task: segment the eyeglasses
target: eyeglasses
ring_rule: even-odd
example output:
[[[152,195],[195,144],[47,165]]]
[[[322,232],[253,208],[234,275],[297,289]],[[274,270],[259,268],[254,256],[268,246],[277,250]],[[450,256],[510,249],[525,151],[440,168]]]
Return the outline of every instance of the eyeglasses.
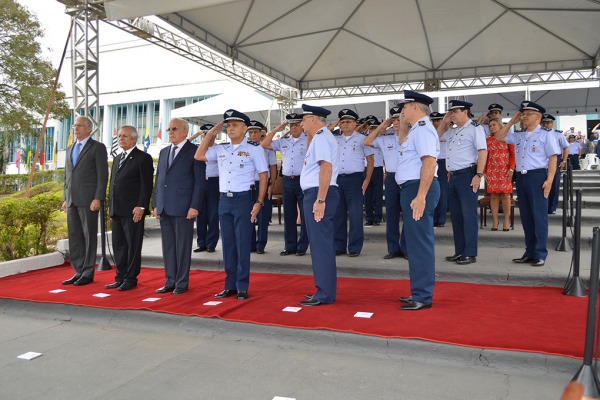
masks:
[[[180,128],[174,127],[172,128],[167,128],[166,131],[169,132],[173,131],[174,132],[178,130],[182,130]]]
[[[85,127],[88,125],[84,124],[75,124],[71,127],[73,128],[76,129],[74,128],[81,127]]]

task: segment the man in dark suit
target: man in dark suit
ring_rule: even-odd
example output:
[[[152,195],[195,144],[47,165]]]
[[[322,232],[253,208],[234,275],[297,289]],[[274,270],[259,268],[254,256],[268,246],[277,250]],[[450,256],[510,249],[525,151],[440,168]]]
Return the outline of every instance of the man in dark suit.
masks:
[[[188,290],[189,276],[192,248],[194,221],[202,207],[202,201],[206,187],[205,171],[206,167],[204,163],[194,159],[197,146],[187,140],[189,127],[186,121],[177,118],[170,120],[168,131],[171,144],[160,151],[153,202],[154,214],[160,221],[164,264],[166,277],[164,286],[156,290],[157,293],[173,292],[173,294],[182,294]]]
[[[65,167],[64,194],[62,209],[67,212],[67,217],[70,261],[76,273],[70,278],[62,282],[64,285],[73,284],[77,286],[85,285],[93,282],[94,272],[97,250],[98,215],[102,203],[105,199],[108,174],[107,152],[104,144],[94,140],[90,137],[93,127],[91,119],[84,117],[77,117],[73,127],[76,141],[67,149]]]
[[[149,204],[152,191],[154,170],[152,157],[136,147],[139,132],[132,126],[122,126],[118,133],[118,142],[123,151],[113,160],[109,190],[109,214],[112,220],[112,238],[116,267],[116,274],[114,283],[106,285],[107,289],[129,290],[137,287],[137,280],[141,267],[141,255],[143,240],[145,215],[149,214]]]

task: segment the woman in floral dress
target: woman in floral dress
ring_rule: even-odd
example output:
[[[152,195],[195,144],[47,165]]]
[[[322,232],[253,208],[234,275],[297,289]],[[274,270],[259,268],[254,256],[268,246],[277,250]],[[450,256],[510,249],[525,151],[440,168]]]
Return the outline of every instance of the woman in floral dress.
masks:
[[[494,136],[502,128],[502,121],[498,118],[494,118],[489,121],[490,136],[486,139],[488,151],[486,167],[484,171],[487,187],[487,193],[490,194],[490,206],[492,213],[493,220],[492,231],[497,231],[499,223],[498,212],[499,214],[499,205],[501,200],[504,216],[503,231],[508,231],[510,227],[510,195],[512,192],[512,177],[516,163],[515,158],[514,145],[507,145],[506,143],[497,141]]]

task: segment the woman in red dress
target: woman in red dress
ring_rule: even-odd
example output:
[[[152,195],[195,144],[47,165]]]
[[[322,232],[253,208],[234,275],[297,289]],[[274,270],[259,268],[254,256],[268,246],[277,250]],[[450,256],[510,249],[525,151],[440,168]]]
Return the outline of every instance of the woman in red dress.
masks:
[[[502,128],[502,121],[498,118],[492,118],[489,122],[490,137],[486,138],[488,153],[486,166],[484,171],[487,187],[487,191],[490,195],[490,207],[492,212],[493,222],[492,231],[497,231],[499,223],[498,216],[499,206],[500,200],[502,203],[504,217],[503,231],[508,231],[510,227],[509,217],[511,208],[510,201],[510,195],[512,192],[512,177],[516,163],[515,158],[514,145],[507,145],[506,143],[497,141],[494,136]]]

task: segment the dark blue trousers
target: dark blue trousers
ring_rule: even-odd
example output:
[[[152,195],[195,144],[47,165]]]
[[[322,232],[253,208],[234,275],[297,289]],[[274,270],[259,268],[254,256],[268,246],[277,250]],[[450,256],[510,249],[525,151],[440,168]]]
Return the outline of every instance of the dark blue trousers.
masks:
[[[579,157],[579,155],[577,154],[569,154],[568,157],[572,166],[573,170],[580,170]]]
[[[439,182],[434,177],[426,198],[426,206],[423,216],[418,221],[414,220],[410,204],[417,194],[420,180],[413,180],[400,185],[400,201],[403,212],[403,222],[406,233],[406,242],[409,255],[408,259],[411,291],[412,299],[418,302],[428,304],[432,303],[435,280],[435,257],[433,223],[433,217],[440,195]]]
[[[440,198],[437,205],[434,216],[434,224],[445,224],[446,222],[448,206],[448,189],[449,185],[447,177],[446,160],[444,159],[437,159],[438,170],[437,171],[438,181],[440,188]]]
[[[215,248],[218,242],[219,236],[219,222],[218,207],[220,194],[219,189],[219,177],[212,177],[207,179],[207,185],[202,209],[196,219],[197,243],[197,247]]]
[[[477,256],[478,244],[478,193],[473,191],[470,185],[473,177],[470,169],[464,172],[453,173],[449,182],[449,202],[453,232],[455,249],[455,254],[459,254],[472,257]]]
[[[547,177],[547,169],[530,171],[526,174],[521,174],[517,172],[516,187],[521,220],[525,236],[525,240],[526,248],[524,256],[536,259],[545,260],[548,253],[547,247],[548,233],[548,217],[547,213],[548,205],[548,199],[544,197],[542,186]]]
[[[402,234],[400,234],[400,215],[401,211],[400,202],[400,190],[398,185],[395,180],[395,173],[391,172],[387,172],[385,182],[385,194],[386,216],[386,237],[388,253],[396,253],[401,252],[407,255],[406,244],[403,227]]]
[[[348,252],[360,254],[363,246],[364,235],[363,218],[363,195],[362,191],[363,173],[359,172],[346,175],[338,175],[337,180],[339,196],[339,205],[334,219],[335,229],[335,250],[344,253]]]
[[[194,228],[194,219],[189,219],[179,216],[170,216],[165,213],[160,215],[160,221],[163,256],[165,267],[165,286],[188,290]]]
[[[300,178],[296,177],[292,179],[283,175],[282,188],[282,193],[284,216],[284,239],[285,245],[284,249],[291,252],[306,252],[308,247],[308,236],[306,231],[306,227],[303,204],[303,194],[300,185]],[[300,233],[299,238],[296,225],[298,214],[298,208],[299,208],[301,220]]]
[[[228,197],[221,195],[219,203],[219,218],[221,226],[221,235],[224,267],[226,274],[225,287],[223,289],[243,291],[248,290],[249,283],[250,267],[251,233],[252,229],[251,216],[251,212],[254,202],[249,191],[234,193],[234,197]]]
[[[313,296],[313,298],[323,303],[333,303],[336,298],[337,277],[336,260],[333,235],[334,225],[334,216],[339,203],[339,194],[335,186],[330,186],[327,195],[325,205],[325,213],[323,219],[319,222],[315,221],[313,213],[313,205],[317,198],[318,188],[311,188],[304,191],[304,213],[306,217],[306,224],[308,236],[310,243],[310,251],[316,292]]]
[[[557,165],[556,172],[548,199],[548,213],[552,213],[556,212],[558,205],[558,201],[560,193],[560,185],[561,177],[560,168],[560,164],[562,161],[562,157],[559,155],[557,158]]]
[[[370,222],[380,223],[382,220],[383,194],[383,167],[374,167],[371,179],[364,194],[365,212],[365,221]]]
[[[268,238],[268,231],[269,223],[271,219],[272,215],[272,205],[270,199],[265,195],[264,203],[258,215],[254,225],[252,227],[252,240],[251,251],[256,251],[258,248],[263,250],[266,246]],[[257,191],[259,187],[259,183],[257,180],[256,185]]]

